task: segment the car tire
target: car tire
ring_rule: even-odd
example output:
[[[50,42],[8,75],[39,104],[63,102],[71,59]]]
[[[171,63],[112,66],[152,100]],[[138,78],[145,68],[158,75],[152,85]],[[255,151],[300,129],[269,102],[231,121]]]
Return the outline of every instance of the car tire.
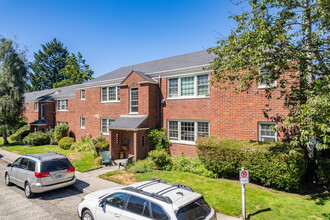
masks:
[[[31,190],[30,186],[28,182],[27,181],[24,188],[25,192],[25,196],[28,198],[32,198],[34,195],[31,191]]]
[[[11,181],[10,182],[10,178],[7,172],[5,175],[5,183],[8,187],[9,186],[13,185]]]
[[[94,220],[93,216],[90,210],[85,210],[82,215],[82,218],[80,219],[85,220]]]

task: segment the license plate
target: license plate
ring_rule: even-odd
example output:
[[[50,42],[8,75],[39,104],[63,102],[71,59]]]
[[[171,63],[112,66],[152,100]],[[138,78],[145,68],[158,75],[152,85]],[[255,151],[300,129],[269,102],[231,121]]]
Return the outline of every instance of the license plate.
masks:
[[[56,175],[55,178],[61,178],[63,176],[61,175]]]

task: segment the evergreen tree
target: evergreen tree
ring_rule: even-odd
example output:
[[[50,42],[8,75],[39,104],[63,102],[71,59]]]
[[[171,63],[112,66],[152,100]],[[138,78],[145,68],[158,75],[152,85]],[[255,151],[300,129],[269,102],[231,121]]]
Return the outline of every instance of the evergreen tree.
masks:
[[[34,53],[34,60],[30,67],[34,73],[30,73],[31,91],[36,91],[53,88],[54,83],[61,82],[65,77],[60,72],[66,65],[67,57],[69,53],[66,47],[60,42],[55,38],[50,42],[46,43],[45,45],[41,45],[43,50],[39,50],[37,53]]]
[[[23,110],[24,94],[24,90],[25,80],[27,73],[26,60],[23,53],[19,52],[15,47],[13,41],[5,38],[0,38],[0,129],[2,133],[3,137],[3,144],[7,144],[7,131],[12,128],[18,123]]]

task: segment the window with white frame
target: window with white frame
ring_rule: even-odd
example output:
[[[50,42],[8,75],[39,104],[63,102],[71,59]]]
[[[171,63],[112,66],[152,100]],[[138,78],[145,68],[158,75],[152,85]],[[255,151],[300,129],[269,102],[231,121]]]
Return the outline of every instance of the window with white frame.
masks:
[[[258,87],[259,89],[272,87],[276,86],[276,82],[277,81],[273,80],[266,79],[267,73],[267,69],[263,67],[262,66],[259,70],[259,73],[261,77],[263,80],[258,83]]]
[[[37,102],[34,103],[34,108],[35,112],[38,112],[39,110],[39,103]]]
[[[109,133],[109,129],[110,125],[117,119],[107,118],[101,118],[101,130],[102,134],[104,134],[108,135]]]
[[[169,140],[181,142],[192,143],[198,139],[200,137],[210,136],[209,135],[209,122],[203,121],[187,121],[171,120],[169,121],[168,122],[168,136]]]
[[[138,113],[138,88],[130,88],[130,113]]]
[[[115,86],[111,86],[113,87],[102,87],[101,90],[101,102],[107,102],[116,101],[120,101],[120,91],[119,87]]]
[[[277,125],[276,123],[270,122],[259,122],[258,125],[258,137],[259,141],[264,142],[273,141],[277,141],[277,133],[276,131],[272,129],[272,127]]]
[[[68,111],[68,100],[57,100],[57,111]]]
[[[26,103],[26,109],[29,110],[29,105],[30,104]]]
[[[82,89],[80,92],[80,96],[81,100],[85,100],[85,89]]]
[[[204,75],[199,75],[184,77],[172,78],[168,79],[168,98],[175,98],[196,97],[204,97],[208,95],[209,93],[209,74],[202,74]]]
[[[57,121],[56,124],[57,125],[65,124],[68,125],[68,122]]]
[[[81,129],[85,129],[85,119],[86,118],[82,117],[80,119],[80,127]]]

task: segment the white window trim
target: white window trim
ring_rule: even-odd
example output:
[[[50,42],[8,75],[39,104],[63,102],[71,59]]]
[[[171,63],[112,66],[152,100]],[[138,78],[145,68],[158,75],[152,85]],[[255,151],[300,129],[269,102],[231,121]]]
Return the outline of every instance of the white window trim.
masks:
[[[39,111],[39,103],[37,102],[35,102],[34,107],[34,111],[37,112]]]
[[[276,80],[274,80],[274,81],[269,84],[270,85],[265,84],[261,84],[263,83],[259,81],[258,84],[258,89],[263,89],[275,87],[277,84]],[[260,68],[259,71],[259,75],[262,75],[261,70],[263,68]]]
[[[275,125],[273,126],[277,127],[277,123],[275,122],[258,122],[258,128],[257,126],[258,132],[258,141],[262,142],[261,139],[262,138],[261,133],[261,125],[265,125],[263,124],[270,125]],[[279,141],[278,140],[277,135],[278,137],[277,131],[275,131],[275,142]],[[272,138],[274,137],[272,136],[268,136]],[[263,137],[268,137],[266,136],[265,136]]]
[[[183,99],[190,99],[209,98],[209,95],[198,95],[198,76],[203,75],[208,75],[208,79],[210,77],[209,74],[207,74],[203,73],[203,74],[188,75],[176,77],[171,77],[167,78],[167,98],[168,100]],[[181,96],[181,78],[193,77],[191,76],[193,76],[194,78],[194,95],[190,96]],[[178,80],[178,96],[176,97],[169,97],[169,79],[174,79],[177,78]],[[210,84],[209,86],[209,93],[210,91]]]
[[[132,112],[131,97],[131,90],[134,89],[138,89],[138,104],[139,102],[139,91],[138,87],[133,87],[129,89],[129,114],[138,114],[139,108],[139,103],[138,106],[138,111],[136,112]]]
[[[68,125],[68,122],[61,121],[57,121],[56,124],[57,125],[65,124]]]
[[[167,120],[167,136],[170,142],[173,143],[184,144],[191,145],[195,145],[195,143],[197,139],[198,131],[198,122],[207,122],[208,124],[208,128],[209,134],[210,136],[210,123],[209,121],[201,120]],[[194,141],[191,141],[181,140],[181,122],[194,122]],[[178,140],[174,140],[170,139],[169,134],[169,122],[171,121],[177,121],[178,123]]]
[[[107,119],[107,127],[108,129],[107,130],[109,131],[109,126],[108,128],[109,124],[109,120],[116,120],[116,118],[101,118],[100,121],[100,129],[102,134],[105,135],[109,135],[109,132],[105,133],[105,132],[102,131],[102,121],[103,119]]]
[[[26,103],[26,110],[29,110],[29,103]]]
[[[118,99],[118,86],[102,86],[104,87],[100,87],[100,97],[101,103],[116,103],[120,102],[120,99]],[[116,88],[115,92],[116,90],[116,100],[109,100],[109,87],[114,87]],[[102,100],[102,90],[103,88],[107,88],[107,100],[105,101]]]
[[[80,117],[80,129],[85,129],[86,121],[85,117]],[[82,126],[82,119],[84,119],[84,126]]]
[[[59,104],[58,103],[62,101],[66,101],[67,100],[68,102],[68,99],[64,99],[60,100],[57,100],[56,106],[57,104],[56,109],[58,112],[66,112],[69,110],[67,109],[58,109]],[[69,103],[67,107],[68,109],[69,105]]]
[[[80,92],[80,100],[85,100],[86,90],[85,89],[81,89]],[[82,91],[84,91],[84,98],[82,98]]]

